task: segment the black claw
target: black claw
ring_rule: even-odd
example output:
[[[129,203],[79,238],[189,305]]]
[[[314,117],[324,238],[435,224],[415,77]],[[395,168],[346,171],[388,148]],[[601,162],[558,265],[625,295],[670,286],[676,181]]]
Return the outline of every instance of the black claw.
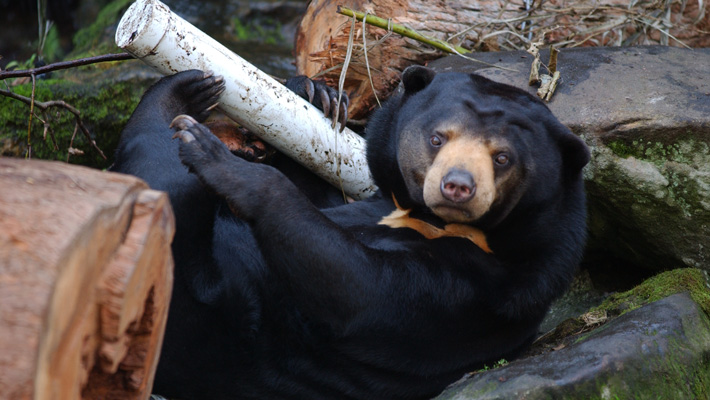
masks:
[[[337,113],[338,107],[337,97],[333,97],[330,101],[330,109],[332,110],[331,115],[326,114],[326,117],[331,117],[329,118],[333,119],[334,124],[336,122],[335,118]]]
[[[342,132],[345,128],[347,121],[348,112],[347,101],[345,101],[341,103],[340,112],[340,132]]]
[[[342,100],[341,102],[345,104],[345,108],[347,109],[349,105],[349,98],[344,92],[342,96]]]
[[[314,98],[315,88],[312,80],[308,79],[307,81],[306,79],[306,92],[308,96],[308,102],[312,104]]]
[[[322,108],[323,106],[323,113],[327,118],[330,114],[331,109],[329,97],[327,92],[328,91],[320,89],[319,92]]]

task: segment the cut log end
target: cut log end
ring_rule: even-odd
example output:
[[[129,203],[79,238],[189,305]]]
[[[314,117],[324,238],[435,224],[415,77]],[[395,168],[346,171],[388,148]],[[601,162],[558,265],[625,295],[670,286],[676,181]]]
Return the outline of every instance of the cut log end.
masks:
[[[0,159],[0,187],[14,187],[13,191],[0,191],[0,312],[3,322],[0,326],[0,355],[0,398],[71,399],[145,399],[149,395],[162,341],[172,285],[172,259],[170,245],[174,231],[174,221],[167,195],[151,190],[138,178],[59,163],[5,159]]]

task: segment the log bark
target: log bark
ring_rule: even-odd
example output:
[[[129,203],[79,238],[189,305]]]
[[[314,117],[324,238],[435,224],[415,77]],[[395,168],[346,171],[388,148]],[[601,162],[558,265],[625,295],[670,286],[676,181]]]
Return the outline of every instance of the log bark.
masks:
[[[337,13],[337,6],[343,2],[328,0],[314,0],[310,4],[298,28],[295,45],[296,65],[299,73],[313,77],[319,76],[336,88],[344,60],[351,28],[351,19]],[[370,13],[385,18],[392,18],[393,22],[406,25],[431,37],[444,40],[465,29],[471,24],[481,21],[481,6],[492,12],[493,2],[480,3],[415,0],[391,0],[381,1],[353,0],[345,4],[352,9]],[[375,89],[380,99],[386,98],[399,82],[401,73],[408,65],[423,64],[430,60],[441,57],[442,53],[416,41],[396,35],[390,35],[379,45],[374,44],[387,35],[387,30],[366,26],[367,57]],[[364,119],[377,104],[368,77],[362,39],[362,24],[357,22],[353,52],[345,83],[345,90],[350,96],[349,113],[352,119]],[[454,43],[470,47],[473,43],[465,39]]]
[[[150,189],[138,178],[55,162],[0,159],[0,399],[145,399],[149,396],[163,335],[172,285],[172,259],[170,245],[174,231],[174,220],[167,195]]]
[[[523,2],[500,2],[496,0],[481,0],[473,2],[457,2],[414,0],[351,0],[347,2],[328,0],[312,0],[298,28],[295,44],[296,64],[299,73],[312,77],[321,77],[332,85],[337,85],[345,58],[351,26],[351,19],[337,13],[337,7],[341,4],[357,11],[365,11],[410,27],[428,36],[477,51],[519,50],[528,48],[530,40],[536,41],[544,37],[546,43],[561,47],[574,46],[613,46],[643,44],[659,44],[675,46],[706,47],[710,45],[710,2],[701,0],[673,1],[662,3],[652,0],[638,0],[630,4],[629,0],[564,0],[534,1],[531,10],[526,10]],[[399,82],[401,72],[409,65],[425,63],[444,54],[426,45],[394,34],[387,37],[387,30],[370,26],[366,27],[367,57],[371,71],[373,91],[368,76],[363,48],[362,25],[359,21],[356,26],[352,60],[348,68],[345,89],[351,100],[349,112],[352,119],[365,119],[376,105],[375,92],[380,100],[389,96]],[[384,41],[376,46],[372,45],[385,37]]]

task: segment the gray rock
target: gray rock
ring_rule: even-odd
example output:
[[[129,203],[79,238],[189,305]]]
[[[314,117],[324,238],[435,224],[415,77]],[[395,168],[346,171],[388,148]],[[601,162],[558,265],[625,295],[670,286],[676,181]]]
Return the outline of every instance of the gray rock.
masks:
[[[647,47],[562,49],[557,64],[563,80],[548,105],[558,118],[590,145],[593,155],[592,161],[585,171],[590,209],[590,246],[593,251],[606,252],[634,263],[656,269],[687,266],[710,269],[710,49],[684,49],[656,46]],[[429,65],[438,70],[474,71],[490,78],[535,92],[527,83],[532,56],[524,52],[475,53],[477,59],[517,71],[498,69],[453,56],[434,61]],[[548,53],[543,51],[542,61],[547,62]]]
[[[436,400],[515,399],[699,399],[710,397],[710,321],[705,313],[683,292],[665,298],[620,316],[566,348],[513,362],[504,367],[477,374],[452,386],[440,395]]]

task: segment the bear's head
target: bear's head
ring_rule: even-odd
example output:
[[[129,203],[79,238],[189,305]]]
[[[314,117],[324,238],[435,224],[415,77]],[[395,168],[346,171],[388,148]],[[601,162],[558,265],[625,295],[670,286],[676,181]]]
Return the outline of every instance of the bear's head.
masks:
[[[470,224],[486,228],[494,227],[521,204],[532,207],[563,193],[566,178],[580,181],[581,169],[590,159],[589,151],[584,142],[562,125],[542,102],[525,91],[472,74],[454,73],[436,73],[428,68],[416,66],[405,70],[402,77],[403,93],[389,102],[372,119],[368,128],[368,160],[375,182],[386,193],[391,193],[404,208],[427,209],[446,222]]]

